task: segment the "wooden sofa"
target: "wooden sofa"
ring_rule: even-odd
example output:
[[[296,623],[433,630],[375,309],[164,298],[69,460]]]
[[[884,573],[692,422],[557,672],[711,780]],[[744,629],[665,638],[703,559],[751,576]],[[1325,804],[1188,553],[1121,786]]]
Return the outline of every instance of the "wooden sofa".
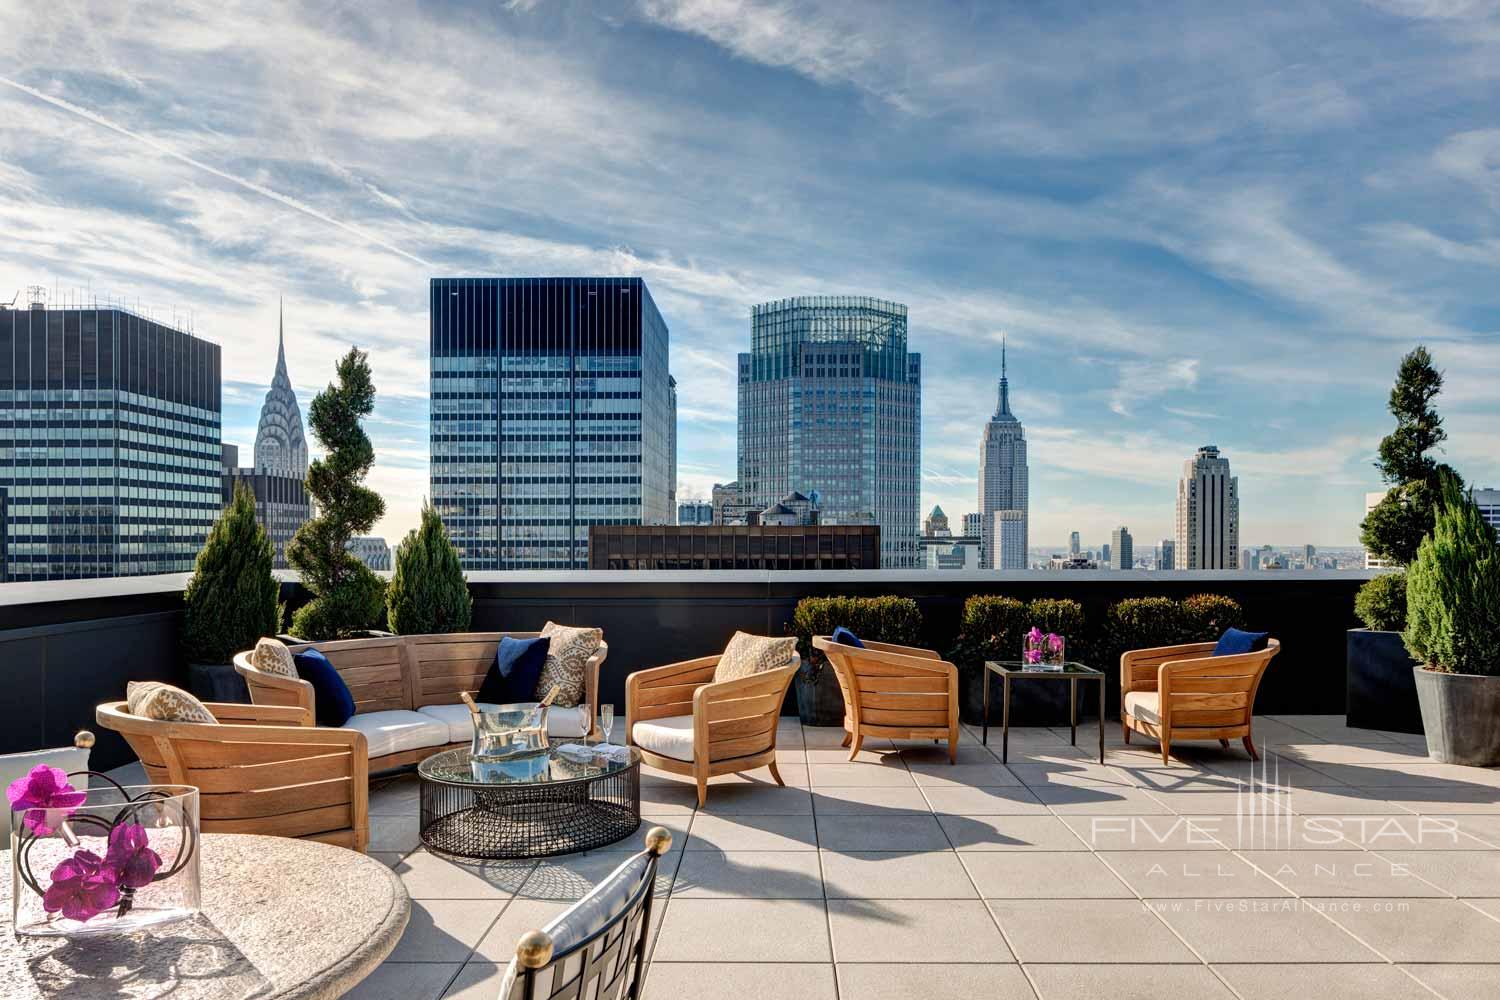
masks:
[[[1214,641],[1128,651],[1121,656],[1121,717],[1124,741],[1128,744],[1132,730],[1158,740],[1163,764],[1169,764],[1171,743],[1184,740],[1217,740],[1226,748],[1230,739],[1240,739],[1251,759],[1259,759],[1252,737],[1255,694],[1270,660],[1279,653],[1279,640],[1269,639],[1265,649],[1242,654],[1213,657]]]
[[[198,786],[202,832],[267,834],[313,839],[364,852],[368,845],[368,762],[365,735],[357,730],[314,727],[309,708],[210,702],[207,706],[220,724],[160,722],[131,714],[123,701],[98,705],[95,718],[100,726],[121,733],[144,765],[150,782]]]
[[[472,733],[470,714],[459,698],[462,691],[476,696],[502,637],[535,638],[538,632],[488,632],[398,636],[288,644],[294,654],[314,646],[328,658],[350,689],[357,713],[345,726],[366,736],[371,773],[414,763],[438,751],[469,744]],[[310,682],[259,671],[251,662],[250,650],[234,656],[235,670],[245,678],[254,705],[295,707],[313,714],[314,694]],[[549,734],[558,738],[576,738],[593,735],[597,732],[599,672],[609,650],[605,642],[586,664],[584,701],[575,709],[553,707],[549,712]]]

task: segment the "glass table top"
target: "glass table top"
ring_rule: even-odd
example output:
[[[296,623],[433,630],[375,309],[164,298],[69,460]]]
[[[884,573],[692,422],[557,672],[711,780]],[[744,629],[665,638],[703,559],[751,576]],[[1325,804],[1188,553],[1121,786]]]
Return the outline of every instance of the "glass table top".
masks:
[[[419,775],[426,780],[465,785],[484,785],[555,784],[600,778],[623,771],[638,763],[640,759],[637,749],[580,740],[560,741],[541,751],[501,758],[473,759],[470,748],[457,748],[428,757],[418,765]],[[610,746],[615,752],[609,756],[598,751],[601,746]]]
[[[1050,667],[1039,664],[1031,664],[1016,660],[986,661],[985,667],[991,671],[1003,674],[1023,674],[1027,676],[1058,677],[1102,676],[1103,672],[1080,662],[1068,661],[1058,667]]]

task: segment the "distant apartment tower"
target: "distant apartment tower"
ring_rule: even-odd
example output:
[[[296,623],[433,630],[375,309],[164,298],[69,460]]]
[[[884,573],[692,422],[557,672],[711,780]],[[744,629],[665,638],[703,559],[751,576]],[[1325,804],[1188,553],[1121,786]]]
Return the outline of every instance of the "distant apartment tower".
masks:
[[[1214,445],[1205,445],[1198,450],[1193,458],[1184,462],[1183,473],[1178,485],[1176,508],[1176,555],[1182,569],[1191,570],[1239,568],[1239,506],[1236,477],[1231,475],[1229,462]]]
[[[192,334],[118,308],[99,306],[53,308],[34,300],[22,308],[0,308],[0,489],[7,493],[6,538],[7,580],[14,582],[186,572],[192,570],[199,549],[222,508],[220,347]]]
[[[290,383],[284,349],[284,323],[279,314],[278,329],[278,355],[272,383],[266,395],[259,417],[252,466],[238,467],[238,447],[223,445],[223,501],[229,503],[236,484],[243,483],[251,489],[256,501],[256,517],[273,543],[275,569],[289,568],[285,548],[299,528],[312,517],[311,503],[305,484],[308,467],[308,454],[299,403]]]
[[[431,422],[431,495],[467,570],[586,568],[589,525],[669,524],[676,515],[670,501],[674,468],[667,327],[641,278],[434,278],[430,285]]]
[[[349,539],[346,549],[373,571],[388,571],[392,569],[392,555],[391,548],[383,537],[373,536],[356,536]]]
[[[704,500],[690,500],[681,502],[677,506],[677,525],[705,525],[714,523],[714,509],[711,502]]]
[[[1160,543],[1157,562],[1157,570],[1175,570],[1175,544],[1173,539],[1163,539]]]
[[[1112,532],[1110,568],[1121,570],[1128,570],[1133,568],[1133,539],[1127,526],[1121,526]]]
[[[982,518],[981,558],[986,567],[1003,570],[1025,569],[1027,565],[1029,488],[1025,433],[1023,426],[1009,408],[1005,347],[1002,342],[1002,370],[998,385],[996,412],[985,425],[980,446],[978,501]],[[999,539],[994,533],[1003,520],[996,515],[1004,510],[1018,515],[1003,519],[1009,533],[1006,539]]]
[[[1304,547],[1304,569],[1309,570],[1317,569],[1317,551],[1315,546],[1307,543]]]
[[[1070,533],[1069,546],[1069,558],[1076,558],[1080,556],[1081,552],[1081,537],[1079,531],[1073,531]]]
[[[711,492],[711,503],[713,510],[713,524],[724,524],[724,511],[726,507],[738,504],[739,500],[739,485],[737,481],[725,484],[714,483]]]
[[[1105,567],[1112,566],[1111,557],[1111,543],[1103,543],[1101,546],[1099,562]]]
[[[923,529],[922,533],[924,537],[951,537],[952,533],[949,524],[949,519],[940,506],[935,506],[923,522]]]
[[[861,296],[809,296],[764,303],[752,308],[752,349],[738,358],[738,489],[744,501],[764,508],[794,490],[817,494],[824,524],[860,524],[871,517],[880,527],[882,567],[914,568],[919,564],[920,438],[920,355],[907,352],[907,308],[902,304]]]

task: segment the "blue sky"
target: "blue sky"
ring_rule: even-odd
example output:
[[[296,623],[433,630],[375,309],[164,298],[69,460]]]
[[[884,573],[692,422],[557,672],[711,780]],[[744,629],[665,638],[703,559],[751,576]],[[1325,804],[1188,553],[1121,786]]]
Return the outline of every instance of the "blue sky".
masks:
[[[686,496],[735,476],[734,353],[747,347],[751,304],[798,293],[871,294],[909,304],[912,348],[924,353],[924,507],[973,510],[979,435],[993,404],[1001,334],[1009,338],[1013,404],[1030,436],[1034,542],[1058,545],[1076,528],[1091,545],[1125,522],[1142,545],[1169,534],[1179,464],[1201,443],[1218,443],[1241,479],[1243,543],[1354,543],[1393,370],[1404,350],[1425,341],[1447,372],[1448,459],[1473,481],[1500,485],[1500,6],[1481,0],[1384,0],[1314,4],[821,2],[734,0],[293,5],[214,3],[8,4],[0,50],[0,291],[35,283],[120,297],[164,318],[191,313],[196,331],[224,345],[225,439],[247,448],[274,363],[277,296],[286,296],[290,372],[305,408],[350,342],[370,349],[381,396],[371,428],[391,541],[413,525],[427,482],[426,279],[432,275],[641,274],[668,320],[681,399],[680,476]]]

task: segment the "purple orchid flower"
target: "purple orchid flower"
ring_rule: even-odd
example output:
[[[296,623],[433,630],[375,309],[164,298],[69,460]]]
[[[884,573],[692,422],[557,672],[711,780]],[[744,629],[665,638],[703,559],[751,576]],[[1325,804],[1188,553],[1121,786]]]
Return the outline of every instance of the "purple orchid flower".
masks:
[[[116,905],[121,897],[116,870],[92,852],[80,849],[71,858],[60,863],[51,874],[51,884],[44,894],[43,905],[47,913],[61,912],[64,917],[83,922]]]
[[[1046,638],[1048,649],[1052,652],[1056,653],[1061,651],[1063,647],[1063,641],[1062,637],[1055,633],[1049,633]]]
[[[145,828],[139,823],[126,823],[111,831],[105,864],[115,872],[119,886],[131,889],[141,888],[151,883],[157,871],[162,866],[162,859],[150,846]]]
[[[1033,626],[1025,636],[1029,644],[1038,644],[1042,641],[1043,636],[1038,627]]]
[[[11,809],[25,812],[25,825],[35,836],[47,836],[80,806],[86,801],[87,794],[76,789],[68,782],[66,771],[40,763],[27,775],[11,783],[6,792]]]
[[[1022,655],[1025,663],[1033,664],[1041,662],[1041,651],[1038,649],[1033,649],[1027,648]]]

